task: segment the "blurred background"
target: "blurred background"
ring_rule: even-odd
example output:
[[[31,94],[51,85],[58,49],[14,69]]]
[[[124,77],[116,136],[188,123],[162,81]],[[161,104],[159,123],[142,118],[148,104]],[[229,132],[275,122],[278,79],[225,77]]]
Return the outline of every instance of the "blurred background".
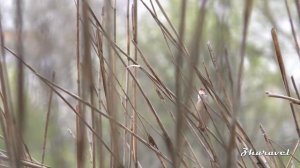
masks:
[[[287,148],[293,148],[298,139],[288,101],[270,98],[264,93],[268,91],[285,95],[284,87],[275,56],[271,33],[272,27],[277,29],[288,77],[293,76],[298,87],[300,79],[300,61],[295,45],[288,15],[284,0],[255,0],[253,4],[248,30],[245,54],[243,85],[241,89],[241,109],[237,115],[238,119],[255,146],[259,149],[264,149],[265,143],[264,138],[259,128],[260,123],[265,129],[269,137],[275,142]],[[51,81],[52,75],[55,71],[55,83],[61,87],[77,95],[76,32],[76,2],[72,0],[23,0],[23,34],[24,60],[40,74]],[[199,45],[199,70],[205,70],[203,64],[207,65],[209,73],[214,76],[213,69],[207,47],[208,42],[212,45],[220,71],[226,81],[230,83],[230,79],[226,74],[229,70],[225,67],[227,54],[231,67],[232,76],[237,76],[244,19],[244,1],[234,0],[213,0],[207,2],[205,21],[203,25],[203,33],[201,45]],[[52,110],[50,115],[45,160],[46,165],[53,167],[76,167],[76,161],[75,116],[71,109],[60,99],[54,94],[51,106]],[[161,30],[148,10],[142,3],[138,1],[138,43],[140,49],[160,78],[172,92],[175,92],[175,68],[172,62],[175,53],[174,46],[167,45]],[[50,93],[50,89],[37,78],[32,72],[25,68],[26,125],[24,138],[30,152],[35,159],[40,160],[42,151],[44,130]],[[167,111],[172,111],[176,108],[170,102],[162,103],[151,81],[142,73],[138,73],[137,78],[149,99],[164,123],[167,130],[174,132],[174,125]],[[14,51],[16,38],[14,19],[15,15],[15,3],[11,0],[0,0],[0,9],[5,45]],[[127,1],[116,0],[116,44],[126,51],[127,39],[126,19],[127,9]],[[188,0],[185,25],[185,43],[189,45],[193,38],[193,34],[201,1],[197,0]],[[177,28],[180,23],[181,0],[170,0],[160,2],[173,25]],[[6,58],[8,75],[12,93],[16,92],[16,59],[8,52]],[[299,35],[300,22],[295,2],[291,0],[288,3],[296,34]],[[144,167],[158,167],[160,162],[153,155],[139,155],[140,164]],[[143,116],[147,118],[149,123],[154,123],[155,119],[150,113],[143,99],[138,99],[138,108]],[[102,0],[91,0],[89,4],[100,21],[104,4]],[[121,63],[117,63],[117,76],[122,85],[125,86],[126,75]],[[161,22],[171,29],[163,13],[157,9],[157,15]],[[105,141],[109,141],[108,123],[104,122],[103,134]],[[62,93],[66,99],[75,107],[77,102],[69,95]],[[155,131],[151,129],[150,131],[157,140],[157,144],[163,144],[163,140],[159,139]],[[150,150],[139,144],[139,154]],[[197,93],[192,92],[192,101],[197,101]],[[195,81],[195,88],[201,87],[200,82]],[[154,8],[159,9],[155,2]],[[150,2],[144,2],[150,7]],[[118,110],[122,113],[121,105]],[[155,123],[153,128],[158,128]],[[300,108],[296,107],[296,113]],[[142,137],[142,131],[138,130]],[[99,66],[95,62],[95,67]]]

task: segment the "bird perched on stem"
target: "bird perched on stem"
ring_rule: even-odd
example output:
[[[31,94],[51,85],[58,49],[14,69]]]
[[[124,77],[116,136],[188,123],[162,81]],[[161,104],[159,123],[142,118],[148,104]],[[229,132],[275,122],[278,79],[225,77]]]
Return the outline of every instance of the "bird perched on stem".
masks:
[[[206,107],[208,96],[206,93],[206,91],[202,88],[200,88],[198,92],[198,98],[196,106],[197,116],[198,114],[199,123],[198,127],[203,131],[204,131],[209,121],[209,115]]]

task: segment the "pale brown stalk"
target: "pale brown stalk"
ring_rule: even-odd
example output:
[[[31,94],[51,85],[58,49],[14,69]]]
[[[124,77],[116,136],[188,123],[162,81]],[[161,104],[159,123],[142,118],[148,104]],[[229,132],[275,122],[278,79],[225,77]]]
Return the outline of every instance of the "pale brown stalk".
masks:
[[[276,58],[279,66],[282,78],[285,89],[288,97],[291,97],[290,89],[289,88],[289,84],[287,78],[288,80],[286,73],[285,66],[282,55],[278,39],[276,30],[273,28],[271,31],[272,36],[273,40],[273,42],[276,54]],[[290,106],[292,113],[297,133],[299,138],[300,138],[300,131],[298,121],[297,122],[297,117],[294,110],[293,104],[290,103]]]
[[[14,148],[15,146],[14,152],[15,157],[13,161],[14,166],[18,168],[21,164],[21,160],[24,156],[23,155],[23,146],[22,142],[25,122],[26,113],[25,106],[25,98],[24,94],[25,94],[24,84],[25,80],[24,71],[24,67],[21,61],[17,61],[17,79],[16,77],[17,84],[17,94],[16,92],[17,101],[15,110],[16,110],[16,127],[14,139],[13,141],[15,141]],[[23,32],[22,34],[23,28],[23,4],[21,0],[16,0],[15,2],[16,6],[15,10],[16,10],[15,20],[16,34],[17,35],[16,42],[16,52],[20,57],[21,60],[24,60],[23,37]]]
[[[132,26],[133,40],[135,44],[138,44],[138,14],[137,16],[138,8],[138,1],[136,0],[133,1],[132,18]],[[137,160],[138,160],[137,155],[138,157],[137,150],[137,143],[136,138],[132,136],[132,146],[134,165],[136,167],[138,167]],[[132,82],[133,92],[133,107],[136,111],[137,109],[137,86],[135,82]],[[137,125],[137,115],[134,110],[133,112],[132,110],[132,129],[134,133],[136,133]],[[137,51],[136,46],[134,49],[134,60],[137,61],[138,52]],[[135,68],[133,71],[133,78],[136,78],[137,74],[137,72]]]
[[[52,102],[53,92],[51,89],[50,92],[48,104],[48,108],[47,112],[46,117],[45,127],[43,140],[42,155],[42,159],[41,164],[45,163],[44,162],[45,156],[46,146],[47,140],[48,130],[50,117]],[[55,73],[53,72],[52,78],[52,82],[54,82],[55,78]]]
[[[116,74],[116,55],[113,51],[110,41],[116,42],[115,32],[115,28],[114,13],[112,4],[112,0],[110,0],[105,2],[106,19],[105,20],[105,30],[107,33],[107,40],[107,54],[110,70],[108,71],[107,90],[107,106],[108,114],[113,117],[111,118],[117,119],[118,111],[118,107],[115,105],[118,104],[118,100],[116,98],[116,92],[114,88],[115,86],[115,81],[112,74]],[[121,166],[119,160],[120,162],[120,158],[119,135],[119,131],[117,127],[112,123],[110,123],[111,133],[110,131],[111,141],[111,147],[115,157],[111,156],[111,167],[117,167]]]

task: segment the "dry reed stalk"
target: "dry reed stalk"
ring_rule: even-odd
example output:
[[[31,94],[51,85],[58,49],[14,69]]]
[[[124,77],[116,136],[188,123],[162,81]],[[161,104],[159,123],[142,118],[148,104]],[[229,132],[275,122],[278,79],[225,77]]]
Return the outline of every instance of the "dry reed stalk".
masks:
[[[87,95],[92,95],[93,84],[93,80],[91,57],[90,46],[91,48],[90,41],[90,34],[89,36],[90,29],[90,25],[88,7],[88,0],[84,1],[82,1],[81,7],[83,22],[82,32],[83,38],[83,60],[82,64],[81,73],[82,75],[80,79],[82,83],[80,90],[81,91],[79,95],[83,100],[87,100],[88,102],[89,96]],[[86,131],[86,129],[84,123],[80,120],[78,120],[77,139],[77,167],[79,168],[83,168],[85,165],[86,156],[85,158],[87,136]],[[78,110],[79,115],[81,115],[82,120],[85,120],[85,116],[87,115],[87,109],[85,105],[81,103],[79,103],[79,112]]]
[[[52,102],[53,91],[50,88],[50,92],[48,104],[48,108],[47,112],[46,117],[45,127],[43,140],[42,155],[42,159],[41,164],[44,164],[45,153],[46,149],[47,138],[48,130],[49,123],[51,110]],[[54,81],[55,79],[55,72],[53,72],[52,77],[52,82],[56,82]]]
[[[77,91],[79,96],[81,93],[81,77],[80,72],[81,74],[80,57],[80,8],[81,10],[80,5],[81,5],[80,0],[77,0],[76,7],[76,60],[77,66],[76,64],[77,70]],[[79,124],[80,120],[76,115],[76,143],[77,155],[76,153],[77,160],[76,158],[77,164],[77,168],[81,168],[80,167],[79,165],[82,164],[79,162],[81,157],[82,157],[80,153],[80,142],[80,128]],[[80,112],[81,111],[79,107],[80,102],[78,102],[78,107],[77,105],[76,109],[79,114]]]
[[[103,46],[102,37],[99,29],[97,27],[97,49],[99,61],[99,66],[100,64],[99,71],[99,89],[98,94],[99,108],[101,111],[101,103],[103,103],[102,100],[100,92],[101,85],[101,83],[103,87],[104,97],[106,94],[106,82],[105,71],[103,53]],[[103,167],[104,165],[104,159],[103,146],[99,140],[97,147],[98,145],[97,151],[98,149],[98,157],[99,167]],[[100,115],[98,115],[96,123],[97,126],[96,130],[99,134],[99,135],[102,140],[102,116]]]
[[[181,49],[178,49],[176,57],[176,66],[177,64],[175,71],[175,80],[176,89],[175,93],[177,98],[176,101],[177,120],[178,124],[176,126],[176,132],[175,130],[176,136],[176,140],[175,153],[181,153],[182,140],[181,135],[182,137],[181,131],[181,127],[185,124],[181,121],[184,121],[184,111],[182,110],[182,106],[183,100],[182,102],[183,97],[182,92],[182,86],[180,78],[181,70],[183,65],[183,61],[182,56],[183,58],[183,53]],[[187,1],[183,0],[181,2],[181,14],[179,28],[179,35],[178,42],[179,44],[183,44],[184,38],[185,25],[186,13],[186,2]],[[175,167],[179,167],[179,163],[177,163],[177,158],[173,158],[173,162],[175,163]]]
[[[105,98],[107,101],[107,77],[105,68],[104,64],[105,66],[104,59],[103,50],[104,46],[103,48],[104,43],[103,32],[102,34],[99,27],[97,27],[98,41],[98,46],[97,48],[100,67],[100,73],[101,73],[100,75],[102,80],[102,84]],[[102,17],[103,19],[104,17],[104,12],[103,10]],[[94,18],[96,17],[93,14]]]
[[[125,103],[125,108],[126,114],[125,112],[124,118],[125,126],[128,127],[129,127],[130,119],[128,119],[129,113],[129,105],[128,100],[131,99],[127,96],[129,93],[129,89],[130,83],[129,74],[127,70],[125,72],[126,79],[125,80],[125,96],[126,94]],[[130,55],[130,45],[131,41],[130,20],[130,0],[127,0],[126,19],[126,35],[127,41],[126,47],[127,55]],[[128,134],[126,130],[124,130],[124,140],[123,163],[125,167],[126,165],[127,153],[126,146],[128,139],[127,140]],[[128,158],[129,162],[129,166],[130,165],[132,156],[130,153],[131,153],[131,145],[130,145]],[[127,68],[130,64],[130,61],[131,60],[127,59]]]
[[[13,164],[13,165],[18,168],[21,164],[21,160],[24,156],[22,144],[23,135],[25,120],[26,114],[25,116],[26,110],[25,111],[24,83],[25,78],[24,75],[24,69],[23,65],[20,60],[17,63],[17,79],[16,77],[17,85],[17,91],[16,95],[17,99],[16,108],[16,121],[15,139],[13,140],[15,149],[14,150],[14,154],[15,158],[12,158],[14,163]],[[15,10],[15,17],[16,37],[17,35],[15,46],[16,44],[16,51],[17,53],[20,57],[20,59],[24,60],[23,43],[23,33],[22,35],[23,27],[23,20],[22,16],[23,12],[23,4],[21,0],[16,0],[15,2],[16,6]]]
[[[295,104],[296,104],[300,105],[300,100],[292,97],[282,95],[278,94],[270,93],[271,92],[266,92],[266,93],[269,97],[278,98],[290,101],[290,103]]]
[[[91,105],[100,109],[101,109],[102,104],[101,89],[101,84],[103,84],[104,89],[106,84],[102,78],[106,78],[102,75],[106,74],[104,66],[100,65],[102,64],[103,50],[103,44],[102,40],[101,33],[98,27],[90,20],[95,29],[95,37],[91,33],[90,36],[91,44],[99,59],[99,64],[100,66],[98,67],[99,71],[98,78],[98,86],[96,87],[94,83],[94,78],[92,74],[91,77],[91,84],[89,90],[90,88],[90,97]],[[92,133],[91,152],[91,162],[93,168],[98,167],[103,167],[105,163],[104,162],[103,146],[101,141],[99,141],[97,137]],[[102,117],[93,110],[95,109],[91,109],[91,117],[92,127],[98,134],[101,140],[102,138],[103,140],[102,125]],[[102,9],[102,14],[101,18],[104,18],[104,13]],[[90,73],[93,74],[93,68],[92,68]]]
[[[296,83],[293,76],[291,76],[292,83],[296,94],[298,99],[300,99],[300,97],[298,89],[296,85]]]
[[[138,1],[136,0],[133,1],[132,12],[132,26],[133,42],[136,44],[138,44],[138,17],[137,12],[138,14]],[[137,109],[137,86],[135,82],[132,82],[132,86],[133,88],[132,92],[133,96],[133,109],[136,109],[132,111],[132,126],[131,126],[134,133],[136,133],[137,125],[137,115],[135,112]],[[137,150],[137,143],[136,138],[132,136],[131,138],[132,144],[132,149],[134,165],[136,167],[138,167],[137,160],[138,160],[137,155],[138,157]],[[136,46],[134,49],[134,56],[133,60],[137,62],[137,58],[138,54]],[[136,78],[137,76],[137,71],[135,68],[133,71],[133,78]]]
[[[107,106],[108,114],[113,117],[111,118],[117,119],[117,113],[118,109],[116,105],[118,102],[116,98],[116,92],[114,88],[115,86],[115,81],[112,74],[116,74],[116,55],[113,51],[110,41],[116,42],[115,31],[115,21],[112,22],[114,16],[114,12],[112,8],[113,8],[111,0],[108,1],[106,1],[105,6],[106,15],[105,24],[105,30],[107,33],[107,53],[110,70],[108,71],[107,90]],[[111,167],[121,167],[120,157],[119,136],[118,128],[111,122],[110,121],[111,133],[110,131],[111,141],[111,147],[113,152],[115,156],[111,155]]]
[[[92,142],[91,146],[92,150],[92,168],[96,168],[97,163],[96,158],[97,142],[96,136],[93,133],[92,136]],[[96,107],[95,92],[95,88],[93,84],[92,84],[90,88],[90,97],[91,105]],[[95,130],[97,130],[97,117],[98,117],[96,113],[95,113],[93,109],[91,109],[91,113],[92,127]],[[94,81],[92,77],[91,81]]]
[[[288,97],[291,97],[290,89],[289,88],[289,84],[287,78],[288,80],[286,73],[285,66],[283,60],[283,59],[280,48],[278,39],[276,30],[273,28],[271,31],[274,47],[275,48],[277,61],[279,66],[282,78],[284,86],[285,86],[286,94],[287,92]],[[293,118],[298,136],[300,139],[300,131],[299,126],[296,115],[294,109],[293,105],[294,104],[290,103],[290,107],[292,112]]]
[[[81,88],[80,81],[80,68],[81,70],[80,65],[80,10],[79,12],[80,6],[80,0],[77,0],[76,7],[76,61],[77,65],[76,63],[77,71],[77,86],[78,96],[80,93],[80,86]]]

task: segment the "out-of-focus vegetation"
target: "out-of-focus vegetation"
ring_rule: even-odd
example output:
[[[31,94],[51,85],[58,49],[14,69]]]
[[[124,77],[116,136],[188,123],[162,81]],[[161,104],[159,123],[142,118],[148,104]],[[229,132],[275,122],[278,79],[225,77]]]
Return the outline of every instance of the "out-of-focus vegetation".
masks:
[[[0,164],[18,167],[25,164],[29,167],[167,167],[295,167],[300,165],[298,157],[299,130],[296,130],[299,116],[299,96],[296,89],[299,85],[300,56],[299,47],[296,42],[299,35],[300,19],[297,1],[277,0],[244,1],[232,0],[171,0],[167,1],[151,0],[106,0],[75,1],[63,0],[42,0],[8,1],[0,0],[1,30],[1,62],[0,66],[1,94],[1,141]],[[295,150],[294,156],[270,157],[240,157],[240,152],[244,146],[259,151],[263,150],[272,151]],[[204,88],[208,96],[204,109],[210,114],[209,121],[205,128],[199,128],[198,124],[202,122],[195,109],[199,88]],[[275,35],[279,39],[280,53],[276,42]],[[20,104],[24,103],[24,108],[19,110]],[[295,79],[294,86],[291,77]]]

